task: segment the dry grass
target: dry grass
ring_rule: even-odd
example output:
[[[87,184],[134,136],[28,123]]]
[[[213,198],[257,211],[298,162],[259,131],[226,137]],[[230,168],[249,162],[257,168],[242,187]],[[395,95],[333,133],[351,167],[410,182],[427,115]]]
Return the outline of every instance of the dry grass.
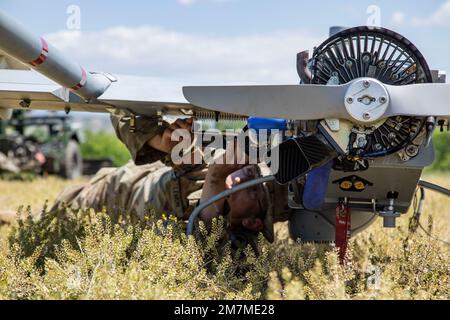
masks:
[[[404,216],[395,230],[383,230],[381,220],[351,241],[350,262],[345,268],[339,265],[334,251],[323,245],[298,245],[287,239],[282,226],[278,227],[279,238],[272,246],[261,239],[262,254],[258,259],[248,250],[245,258],[237,258],[228,247],[218,250],[216,245],[222,229],[217,225],[212,235],[208,237],[199,233],[196,240],[185,238],[181,224],[173,221],[162,221],[152,217],[136,227],[131,226],[127,218],[115,224],[103,213],[79,213],[63,212],[52,216],[44,215],[38,220],[27,218],[19,225],[0,227],[0,299],[20,298],[31,299],[165,299],[169,298],[232,299],[450,299],[450,250],[444,244],[427,236],[420,230],[414,235],[409,235],[407,226],[411,212]],[[21,205],[30,205],[33,212],[39,211],[47,199],[51,202],[68,182],[52,177],[31,182],[0,182],[0,210],[15,210]],[[436,237],[450,241],[450,199],[427,191],[427,200],[421,223]],[[425,179],[450,187],[450,174],[427,175]]]
[[[20,206],[31,206],[33,212],[41,210],[46,200],[53,202],[61,191],[68,186],[85,182],[88,178],[82,178],[75,181],[64,180],[54,176],[50,176],[47,178],[36,178],[33,182],[25,181],[6,181],[0,180],[0,210],[5,211],[10,210],[17,211]]]

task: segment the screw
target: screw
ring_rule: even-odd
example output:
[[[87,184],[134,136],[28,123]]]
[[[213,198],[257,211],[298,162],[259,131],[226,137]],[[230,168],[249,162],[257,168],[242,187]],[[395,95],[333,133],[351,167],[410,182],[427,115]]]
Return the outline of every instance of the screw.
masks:
[[[392,132],[388,134],[388,139],[392,141],[395,139],[396,139],[396,133],[394,132]]]
[[[352,97],[348,97],[346,101],[348,102],[346,103],[352,104],[354,100],[353,99]]]
[[[360,137],[358,138],[358,142],[357,144],[359,148],[363,148],[367,143],[366,139],[364,138],[366,137]]]
[[[368,112],[364,113],[363,114],[363,119],[368,120],[372,117],[371,116],[370,113],[366,113]]]
[[[364,80],[363,85],[365,88],[369,88],[370,86],[370,82],[368,80]]]
[[[408,145],[410,146],[407,146],[405,150],[406,154],[410,157],[415,157],[418,153],[419,150],[417,146],[413,145]]]
[[[379,102],[382,104],[385,104],[387,102],[387,98],[383,96],[379,98]]]

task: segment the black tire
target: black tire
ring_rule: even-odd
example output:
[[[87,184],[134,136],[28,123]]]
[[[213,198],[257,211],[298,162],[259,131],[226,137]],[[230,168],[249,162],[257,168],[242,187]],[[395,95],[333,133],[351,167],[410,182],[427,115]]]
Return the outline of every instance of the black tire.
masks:
[[[82,159],[81,152],[78,142],[74,140],[70,140],[66,146],[65,155],[62,165],[62,170],[61,174],[64,178],[71,179],[76,179],[82,175],[83,167],[83,163]]]

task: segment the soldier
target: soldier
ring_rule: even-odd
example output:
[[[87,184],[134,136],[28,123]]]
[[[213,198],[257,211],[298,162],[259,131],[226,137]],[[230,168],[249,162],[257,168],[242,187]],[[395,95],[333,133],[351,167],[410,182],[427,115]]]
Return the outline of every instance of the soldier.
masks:
[[[130,125],[128,120],[119,110],[110,116],[112,123],[118,137],[128,148],[132,156],[133,161],[120,168],[106,168],[101,170],[86,184],[66,189],[58,197],[52,209],[56,210],[64,205],[75,210],[90,208],[97,210],[105,208],[110,215],[125,210],[142,218],[150,209],[168,214],[176,215],[179,219],[186,220],[199,201],[191,197],[193,193],[203,188],[200,202],[240,183],[256,178],[261,174],[258,166],[230,165],[211,164],[208,168],[205,164],[195,165],[174,165],[170,158],[171,149],[178,143],[171,140],[172,132],[177,129],[191,130],[192,119],[178,120],[171,124],[165,122],[159,126],[157,118],[137,117],[134,132],[130,132]],[[286,211],[286,204],[278,201],[284,197],[275,196],[282,189],[271,186],[259,186],[240,192],[205,209],[200,217],[207,225],[215,216],[224,215],[231,229],[237,234],[249,233],[254,235],[261,231],[269,241],[273,241],[273,206]],[[194,148],[190,153],[202,152]],[[280,219],[279,214],[276,220]]]

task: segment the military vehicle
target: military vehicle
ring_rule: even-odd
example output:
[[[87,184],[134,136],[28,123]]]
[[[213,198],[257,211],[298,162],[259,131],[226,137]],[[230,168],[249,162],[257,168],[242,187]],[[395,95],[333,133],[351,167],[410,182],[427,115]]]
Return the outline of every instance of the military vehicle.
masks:
[[[73,179],[79,177],[83,172],[83,161],[80,150],[80,144],[83,140],[82,132],[73,125],[71,117],[64,115],[49,114],[51,115],[30,116],[22,110],[15,110],[11,120],[5,120],[1,121],[0,130],[0,150],[17,169],[12,171],[21,171],[32,172],[38,174],[56,174],[68,179]]]

